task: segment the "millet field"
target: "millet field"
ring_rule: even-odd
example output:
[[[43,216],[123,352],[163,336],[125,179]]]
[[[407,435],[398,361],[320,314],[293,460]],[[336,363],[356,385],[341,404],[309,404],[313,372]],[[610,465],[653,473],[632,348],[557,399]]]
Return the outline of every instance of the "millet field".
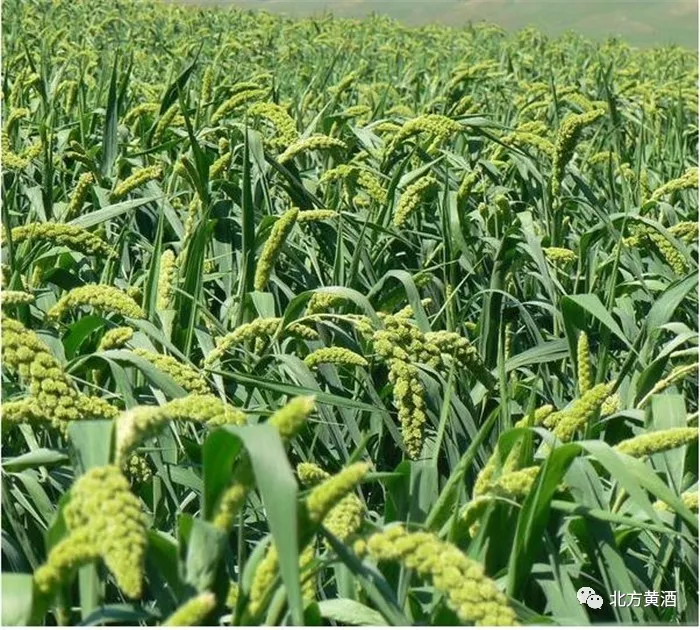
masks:
[[[262,12],[194,8],[147,0],[4,0],[2,48],[2,622],[9,625],[482,625],[691,624],[698,621],[698,142],[697,53],[680,48],[635,49],[616,39],[594,44],[572,33],[553,40],[530,28],[513,34],[490,25],[409,28],[384,17],[290,19]]]

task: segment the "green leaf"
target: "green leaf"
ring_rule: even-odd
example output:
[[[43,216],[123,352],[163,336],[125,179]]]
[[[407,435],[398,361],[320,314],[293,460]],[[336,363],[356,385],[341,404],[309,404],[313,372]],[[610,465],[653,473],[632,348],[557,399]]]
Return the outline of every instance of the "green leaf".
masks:
[[[34,624],[32,619],[34,592],[33,576],[31,574],[9,573],[2,572],[1,581],[2,602],[1,611],[2,626],[29,626]]]
[[[650,467],[640,460],[616,451],[606,443],[599,441],[589,440],[576,443],[581,447],[591,453],[625,489],[635,503],[650,516],[653,521],[660,524],[661,520],[648,499],[642,488],[650,492],[673,508],[676,513],[683,518],[693,531],[698,531],[698,521],[697,514],[692,514],[676,494],[663,483]]]
[[[233,371],[227,371],[211,370],[213,373],[231,377],[234,381],[253,386],[263,390],[267,390],[287,394],[293,396],[308,395],[312,395],[316,397],[317,402],[336,406],[340,407],[344,407],[373,412],[378,412],[382,411],[381,409],[354,399],[332,394],[315,389],[311,389],[294,385],[266,379]]]
[[[242,427],[226,427],[222,430],[231,432],[242,440],[251,458],[257,486],[262,498],[273,539],[279,555],[280,570],[285,587],[294,625],[303,625],[303,608],[299,576],[298,556],[297,483],[288,461],[279,433],[275,427],[264,425]]]
[[[318,604],[321,616],[325,618],[343,625],[368,626],[386,626],[387,622],[381,614],[359,602],[348,599],[339,598],[337,599],[321,600]]]
[[[650,332],[667,323],[673,315],[675,311],[686,296],[697,285],[698,279],[698,275],[694,273],[687,277],[677,281],[667,287],[659,296],[650,309],[645,319],[645,324],[646,330]]]
[[[69,461],[69,456],[65,453],[45,448],[38,448],[19,456],[3,460],[2,467],[6,472],[18,472],[30,468],[35,468],[43,466],[49,468]]]
[[[160,196],[150,196],[126,201],[110,205],[95,211],[81,215],[70,221],[69,224],[85,228],[93,227],[99,225],[124,214],[129,211],[148,204],[161,198]]]
[[[130,363],[145,375],[148,380],[170,398],[179,398],[187,395],[187,392],[168,375],[156,368],[152,363],[128,350],[111,350],[98,354],[99,356],[121,362]]]
[[[192,586],[199,592],[212,589],[219,565],[222,560],[224,551],[226,547],[226,534],[212,525],[200,519],[193,519],[187,546],[185,565],[185,581]]]
[[[509,561],[507,579],[507,591],[512,596],[516,596],[525,587],[528,575],[542,547],[542,539],[551,509],[551,502],[559,484],[571,463],[581,450],[580,445],[568,444],[554,449],[544,463],[530,493],[525,500],[519,515]]]
[[[242,170],[241,210],[242,232],[242,252],[241,275],[239,279],[238,299],[239,303],[236,324],[241,325],[244,321],[244,312],[245,294],[253,290],[256,260],[255,241],[255,212],[252,193],[251,176],[250,149],[251,135],[246,128],[244,136],[244,146]]]
[[[115,55],[110,82],[108,96],[102,143],[102,174],[106,176],[110,174],[117,155],[118,147],[118,112],[117,79],[118,55]]]
[[[178,98],[178,94],[185,86],[191,74],[196,66],[197,61],[201,47],[194,59],[180,74],[168,87],[162,99],[159,114],[161,116],[173,105]]]
[[[594,294],[582,294],[578,295],[566,296],[562,298],[562,315],[569,337],[569,342],[571,347],[571,336],[569,332],[575,322],[579,330],[585,330],[586,328],[583,317],[587,313],[597,320],[606,328],[620,339],[627,347],[631,349],[632,345],[622,330],[605,307],[598,296]],[[574,351],[572,357],[576,356]]]
[[[68,432],[78,467],[83,473],[92,468],[109,464],[111,459],[114,424],[112,420],[86,420],[69,423]]]
[[[222,494],[231,484],[233,464],[241,449],[242,443],[238,437],[225,431],[218,430],[211,433],[206,439],[202,449],[204,484],[203,509],[205,519],[210,520],[215,516],[215,509]]]

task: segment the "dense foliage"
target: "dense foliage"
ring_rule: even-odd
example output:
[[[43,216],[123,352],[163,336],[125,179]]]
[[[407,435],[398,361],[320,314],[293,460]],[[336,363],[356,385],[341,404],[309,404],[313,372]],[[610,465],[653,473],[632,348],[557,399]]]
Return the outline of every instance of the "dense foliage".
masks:
[[[406,28],[390,20],[287,19],[263,13],[191,8],[138,0],[7,0],[3,6],[2,585],[4,623],[91,624],[362,624],[692,623],[697,621],[697,55],[678,48],[637,51],[618,41],[595,44],[571,34],[553,41],[530,29],[509,36],[494,26]],[[614,593],[676,593],[676,605],[612,606]],[[578,589],[589,586],[606,601],[598,610],[578,603]]]

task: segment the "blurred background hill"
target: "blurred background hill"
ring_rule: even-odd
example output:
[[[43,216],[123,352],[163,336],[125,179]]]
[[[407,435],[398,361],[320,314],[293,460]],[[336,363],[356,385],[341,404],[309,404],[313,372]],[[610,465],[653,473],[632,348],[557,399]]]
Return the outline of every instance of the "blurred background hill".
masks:
[[[331,11],[335,16],[350,17],[362,17],[374,12],[388,15],[411,25],[418,25],[434,22],[456,26],[471,21],[491,21],[511,31],[531,25],[550,35],[555,35],[570,29],[594,39],[602,39],[610,35],[618,35],[633,45],[642,47],[671,44],[698,49],[698,4],[696,0],[174,0],[191,4],[238,6],[244,8],[263,9],[295,16],[303,16]]]

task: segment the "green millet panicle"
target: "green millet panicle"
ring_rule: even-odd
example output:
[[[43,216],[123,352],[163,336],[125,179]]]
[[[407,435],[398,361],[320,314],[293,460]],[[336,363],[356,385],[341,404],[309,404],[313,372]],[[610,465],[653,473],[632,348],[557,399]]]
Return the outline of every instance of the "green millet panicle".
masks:
[[[303,485],[308,486],[315,485],[320,482],[329,478],[330,474],[325,471],[318,465],[310,462],[304,462],[297,465],[296,471],[300,481]]]
[[[534,426],[540,426],[547,417],[552,413],[554,409],[552,405],[544,405],[534,410],[533,416],[527,415],[515,423],[514,428],[520,428]],[[520,459],[522,448],[522,439],[519,439],[513,446],[506,459],[503,465],[502,472],[504,474],[515,472],[520,464]],[[494,453],[489,461],[493,459],[495,464],[496,453]],[[480,478],[477,477],[477,483]]]
[[[357,172],[356,179],[356,184],[361,188],[366,191],[370,198],[381,204],[387,203],[387,192],[382,185],[379,179],[368,170],[364,168],[360,168]]]
[[[264,246],[257,265],[254,281],[255,290],[260,291],[264,290],[269,280],[275,264],[290,233],[296,222],[299,212],[298,208],[292,208],[279,217],[273,226],[270,234]]]
[[[157,124],[153,137],[153,144],[160,144],[167,129],[171,126],[176,116],[179,109],[179,104],[176,103],[169,107],[169,108],[160,118]]]
[[[295,120],[289,115],[284,107],[270,102],[262,102],[253,104],[248,111],[251,116],[257,116],[270,122],[275,129],[277,133],[274,139],[275,144],[286,147],[292,144],[297,140],[298,134]]]
[[[485,575],[482,565],[464,555],[455,545],[440,540],[435,534],[427,532],[408,533],[402,526],[393,526],[382,532],[374,534],[367,539],[365,549],[367,554],[376,561],[396,561],[429,580],[436,589],[444,593],[448,605],[463,623],[475,623],[480,626],[516,626],[516,618],[505,595],[501,593],[494,582]]]
[[[213,162],[210,168],[209,175],[211,179],[219,178],[228,168],[230,164],[232,153],[229,151],[223,154]]]
[[[40,155],[43,147],[42,143],[35,143],[23,150],[20,154],[16,154],[12,149],[10,139],[6,130],[2,130],[1,141],[3,165],[6,170],[22,170],[31,165],[31,161]]]
[[[438,184],[437,180],[431,176],[423,176],[415,182],[407,187],[401,196],[394,214],[394,218],[393,222],[396,227],[401,227],[416,209],[420,203],[430,198],[436,192]]]
[[[331,510],[360,483],[369,470],[369,465],[363,462],[359,462],[348,466],[339,473],[324,480],[311,491],[306,501],[309,517],[314,523],[321,523]]]
[[[46,594],[54,592],[59,586],[67,584],[70,577],[79,567],[99,559],[101,555],[99,546],[95,541],[94,534],[86,526],[76,530],[52,547],[44,564],[37,568],[33,577],[34,584],[40,593]]]
[[[14,400],[3,403],[0,407],[0,417],[2,424],[2,433],[8,431],[13,427],[22,424],[38,425],[50,422],[50,419],[45,416],[38,404],[36,398],[32,396],[28,396],[19,400]]]
[[[693,364],[680,365],[676,367],[664,378],[658,381],[648,393],[639,402],[638,407],[641,408],[645,406],[651,399],[655,395],[680,382],[688,375],[698,370],[698,363],[691,363]]]
[[[201,626],[206,618],[214,609],[216,605],[216,599],[213,593],[205,592],[193,597],[188,600],[172,613],[161,625],[173,627]]]
[[[631,456],[638,458],[681,447],[698,440],[698,429],[695,427],[681,427],[655,431],[650,433],[639,435],[621,442],[615,446],[616,450]]]
[[[327,209],[317,209],[315,210],[300,211],[297,216],[297,223],[301,224],[311,222],[322,221],[335,218],[339,215],[335,210]]]
[[[230,140],[226,137],[220,137],[217,144],[220,156],[225,154],[225,153],[229,152],[230,146]]]
[[[480,358],[475,347],[465,338],[456,333],[448,331],[435,331],[424,334],[425,342],[428,347],[430,352],[435,356],[437,351],[440,356],[440,366],[443,362],[442,355],[447,355],[452,357],[464,367],[469,368],[474,367],[480,363]]]
[[[226,605],[228,608],[233,610],[236,606],[238,600],[239,592],[239,587],[237,583],[231,581],[229,588],[226,599]]]
[[[406,449],[410,457],[418,457],[422,443],[422,426],[426,419],[423,399],[425,394],[415,363],[424,363],[436,369],[446,366],[444,357],[450,355],[477,375],[479,379],[490,384],[494,379],[483,366],[474,349],[468,341],[457,334],[445,331],[423,334],[418,327],[412,324],[409,319],[393,315],[379,314],[386,329],[371,332],[372,345],[376,353],[389,366],[389,380],[394,386],[394,403],[399,413]],[[372,327],[370,323],[358,318],[359,330],[362,335],[364,327],[368,337]]]
[[[176,257],[173,251],[169,249],[163,252],[160,259],[160,263],[157,290],[157,310],[162,311],[167,310],[170,306],[174,292],[176,278],[177,274]]]
[[[337,538],[345,543],[361,528],[365,511],[364,503],[354,494],[350,493],[344,497],[331,509],[323,520],[323,525]],[[297,474],[301,483],[306,486],[312,486],[327,480],[332,477],[317,465],[312,463],[302,463],[297,466]]]
[[[587,159],[588,164],[592,166],[599,164],[606,164],[610,162],[615,163],[619,161],[619,159],[616,153],[608,150],[609,151],[601,151],[594,154]]]
[[[210,65],[205,69],[202,78],[200,93],[200,107],[204,107],[211,101],[213,89],[214,77],[214,67]]]
[[[13,108],[9,113],[5,121],[4,130],[9,133],[14,123],[30,115],[30,110],[26,108]]]
[[[669,228],[669,232],[677,238],[688,244],[695,243],[698,239],[698,222],[686,221],[685,222],[681,222]]]
[[[288,146],[288,148],[277,158],[279,163],[282,164],[292,159],[298,155],[309,151],[320,150],[344,149],[348,148],[343,141],[333,137],[319,134],[298,140]]]
[[[413,319],[415,314],[414,311],[413,306],[409,304],[404,307],[398,311],[394,313],[393,317],[399,319]],[[432,304],[432,298],[426,298],[421,300],[422,306],[426,308]],[[379,313],[379,316],[382,317],[383,313]]]
[[[365,105],[355,105],[349,107],[342,111],[340,115],[344,118],[359,118],[364,117],[371,113],[371,108]]]
[[[138,598],[142,592],[143,567],[147,542],[147,530],[139,499],[130,492],[128,481],[116,466],[108,465],[91,469],[78,479],[71,490],[71,497],[64,511],[64,515],[69,532],[66,545],[73,539],[97,552],[114,575],[118,585],[127,597]],[[34,581],[47,592],[57,585],[43,579],[52,566],[50,554],[46,565],[38,570]]]
[[[573,437],[577,430],[585,426],[598,410],[609,395],[612,387],[608,384],[597,384],[584,394],[569,408],[552,414],[543,422],[547,426],[553,426],[553,434],[559,439],[564,442],[570,441]]]
[[[86,255],[97,255],[108,256],[112,254],[112,249],[98,236],[78,226],[60,223],[49,222],[45,223],[32,223],[11,229],[11,238],[14,245],[24,242],[32,242],[41,241],[49,244],[66,247]]]
[[[577,347],[577,369],[579,394],[583,395],[592,387],[592,379],[590,359],[590,353],[588,337],[586,332],[582,331],[579,336]]]
[[[693,168],[690,168],[680,177],[670,181],[656,189],[652,194],[649,201],[655,202],[667,195],[681,190],[688,189],[698,190],[698,167]]]
[[[489,486],[489,491],[516,498],[523,498],[528,495],[540,470],[540,466],[536,465],[503,474]]]
[[[83,173],[80,177],[71,198],[66,211],[66,220],[79,214],[81,210],[88,192],[94,183],[94,177],[92,173]]]
[[[269,418],[268,423],[277,428],[280,434],[283,439],[292,439],[306,423],[308,416],[313,412],[315,404],[315,397],[311,396],[299,396],[290,400],[286,405],[279,409]]]
[[[542,249],[548,261],[556,265],[565,265],[576,261],[577,258],[576,253],[566,248],[556,247],[547,247]]]
[[[355,314],[344,316],[350,321],[351,321],[360,338],[366,341],[372,340],[376,330],[373,321],[367,315],[356,315]]]
[[[477,476],[473,491],[473,498],[475,499],[488,493],[494,493],[517,497],[527,495],[539,470],[539,466],[534,466],[517,470],[516,469],[520,455],[521,441],[518,441],[512,448],[503,465],[500,476],[496,477],[498,457],[498,451],[495,450]]]
[[[212,524],[221,531],[229,531],[233,525],[237,514],[243,505],[248,494],[253,487],[254,480],[251,473],[250,478],[247,483],[241,481],[237,481],[224,491],[220,499]]]
[[[561,180],[564,178],[565,169],[572,157],[577,143],[584,128],[597,120],[605,114],[605,110],[601,109],[594,109],[584,113],[569,115],[561,123],[555,140],[552,177],[551,180],[552,190],[554,194],[559,194]]]
[[[132,483],[147,483],[153,476],[152,470],[145,457],[137,454],[133,454],[124,465],[123,470]]]
[[[548,416],[549,417],[554,411],[554,407],[550,404],[546,404],[534,410],[534,426],[538,426],[542,424]],[[522,420],[529,421],[529,417]],[[518,422],[515,426],[521,426]]]
[[[355,70],[342,77],[338,83],[328,88],[328,92],[333,95],[337,99],[353,85],[355,84],[357,80],[362,74],[362,70]]]
[[[445,116],[438,114],[425,114],[407,121],[403,125],[393,138],[387,152],[390,155],[405,143],[405,140],[417,134],[422,133],[429,134],[433,140],[430,151],[451,136],[463,129],[461,124]]]
[[[469,528],[470,535],[474,537],[478,531],[479,527],[478,522],[484,514],[488,506],[496,499],[493,495],[486,494],[481,496],[476,496],[463,507],[460,510],[458,518],[461,525]]]
[[[121,200],[134,190],[148,182],[158,179],[162,176],[162,166],[155,165],[138,169],[130,176],[118,184],[114,189],[110,196],[110,201],[115,202]]]
[[[464,199],[468,198],[474,186],[477,182],[479,178],[479,171],[468,171],[464,176],[457,192],[457,197],[458,201],[463,201]]]
[[[259,89],[257,88],[242,90],[234,94],[227,100],[222,103],[213,114],[211,120],[212,124],[216,124],[223,118],[229,115],[229,113],[251,101],[257,101],[267,96],[269,90],[263,89]]]
[[[518,130],[502,137],[501,142],[509,146],[514,145],[525,145],[532,146],[551,158],[555,153],[555,147],[553,143],[547,139],[535,133]],[[499,155],[503,148],[499,146]]]
[[[203,362],[204,367],[210,367],[226,353],[229,348],[251,341],[256,341],[256,353],[263,343],[269,341],[279,329],[283,320],[279,318],[261,318],[242,325],[218,340],[215,347],[205,358]],[[284,335],[290,335],[309,340],[318,339],[318,333],[311,328],[293,321],[283,332]]]
[[[316,581],[315,579],[316,571],[309,566],[314,560],[316,556],[316,550],[313,541],[301,551],[299,558],[300,578],[302,590],[302,598],[305,603],[313,601],[316,593]]]
[[[206,381],[202,375],[194,368],[174,357],[153,352],[140,348],[135,348],[132,352],[151,363],[158,369],[172,378],[177,384],[190,393],[199,394],[206,394],[210,391]]]
[[[69,421],[90,418],[112,418],[118,411],[105,401],[77,393],[71,378],[66,374],[45,343],[32,331],[27,329],[19,322],[3,315],[1,321],[3,330],[2,357],[3,366],[11,371],[18,373],[22,381],[28,384],[30,393],[41,415],[30,414],[35,421],[38,417],[49,419],[53,427],[65,432]],[[26,413],[31,412],[25,408]]]
[[[497,470],[498,452],[496,449],[489,458],[483,468],[479,472],[476,479],[473,490],[473,497],[474,499],[485,494],[489,489],[495,476]]]
[[[172,400],[161,406],[143,406],[135,407],[124,412],[116,419],[116,460],[121,463],[139,443],[158,433],[167,422],[176,420],[189,421],[216,426],[228,424],[240,425],[245,423],[245,416],[243,412],[223,402],[214,395],[191,394],[182,398]]]
[[[617,392],[611,395],[606,398],[601,407],[601,415],[604,416],[612,415],[619,412],[622,406],[622,401],[619,393]]]
[[[0,303],[3,307],[8,306],[26,305],[34,302],[35,298],[32,294],[23,291],[3,290],[0,293]]]
[[[474,98],[470,95],[465,95],[454,103],[449,113],[453,116],[457,117],[478,111],[479,106],[474,103]]]
[[[122,120],[123,124],[127,125],[133,121],[136,121],[144,115],[155,113],[159,110],[160,104],[156,102],[146,102],[138,105],[129,110]]]
[[[329,293],[318,291],[312,295],[307,305],[307,314],[311,315],[319,313],[325,313],[329,312],[331,308],[342,306],[345,302],[345,298],[339,294]]]
[[[327,347],[317,349],[306,357],[304,361],[311,369],[321,364],[328,363],[338,365],[344,365],[366,367],[368,364],[364,357],[346,348],[340,347]]]
[[[629,247],[637,247],[645,243],[651,242],[655,247],[660,255],[664,260],[672,269],[676,275],[683,275],[687,269],[687,265],[683,255],[671,241],[663,234],[659,232],[652,226],[638,223],[634,223],[630,230],[631,236],[624,239],[623,243]]]
[[[134,334],[134,330],[130,327],[124,326],[122,327],[116,327],[105,332],[98,346],[98,351],[103,351],[122,348],[131,340]]]
[[[143,310],[127,293],[111,285],[89,284],[72,289],[61,298],[47,313],[47,318],[56,321],[62,319],[71,309],[84,306],[88,306],[99,312],[108,313],[115,313],[125,317],[140,319],[145,317]]]
[[[251,585],[248,606],[251,614],[256,615],[263,609],[267,592],[277,578],[279,563],[279,556],[276,548],[274,544],[270,546],[265,555],[256,568]]]
[[[365,507],[361,500],[354,494],[348,494],[337,503],[328,513],[323,522],[324,527],[332,534],[342,542],[348,542],[358,531],[362,526],[365,513]]]
[[[401,426],[404,444],[407,454],[414,459],[419,456],[422,446],[422,434],[423,426],[426,420],[425,403],[425,391],[418,375],[418,369],[411,363],[408,353],[396,344],[396,340],[389,331],[380,330],[373,333],[373,345],[376,352],[389,365],[389,379],[393,386],[393,398]]]
[[[339,180],[343,181],[346,193],[348,196],[358,187],[365,191],[370,198],[382,204],[386,202],[387,198],[387,192],[382,185],[378,178],[368,169],[360,165],[346,164],[342,164],[324,172],[319,181],[322,184]]]

